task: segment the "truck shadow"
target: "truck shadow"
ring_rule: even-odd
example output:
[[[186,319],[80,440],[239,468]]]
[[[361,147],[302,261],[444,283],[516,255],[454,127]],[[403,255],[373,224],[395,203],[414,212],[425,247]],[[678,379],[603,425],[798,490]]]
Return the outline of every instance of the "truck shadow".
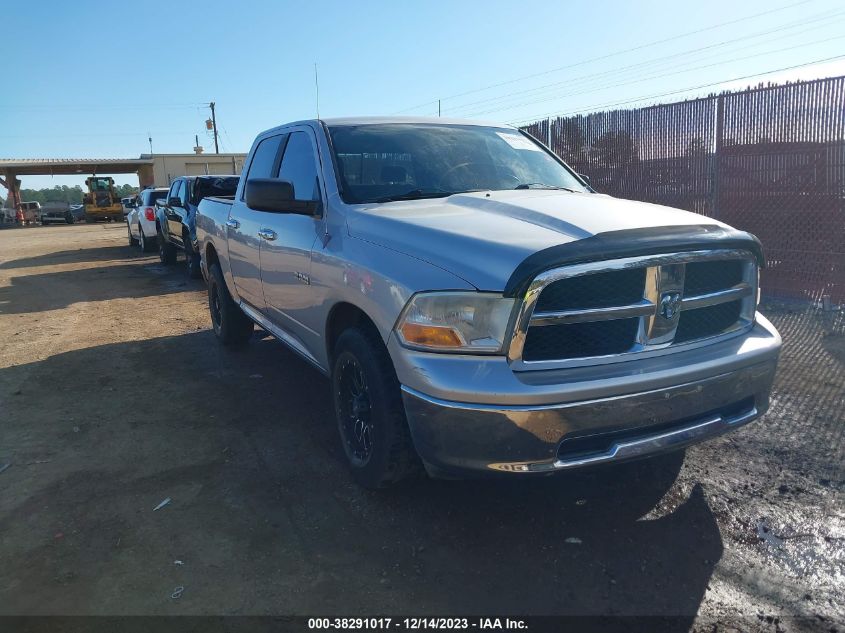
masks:
[[[11,278],[8,286],[0,287],[0,314],[25,314],[64,308],[74,303],[83,302],[107,301],[113,299],[155,296],[187,291],[203,290],[205,286],[201,280],[188,279],[182,266],[165,267],[156,259],[148,263],[106,264],[102,266],[44,273],[27,274]]]
[[[0,529],[4,535],[5,564],[0,570],[6,604],[16,605],[16,613],[42,613],[46,606],[58,613],[169,613],[160,601],[162,565],[171,567],[173,557],[190,561],[176,583],[190,588],[191,611],[210,614],[333,613],[649,615],[679,616],[668,630],[688,631],[723,548],[716,520],[699,485],[683,491],[675,484],[683,455],[541,480],[419,481],[391,491],[367,492],[350,483],[336,435],[328,381],[261,331],[244,351],[219,348],[210,331],[83,349],[0,370],[0,407],[7,413],[0,437],[10,467],[5,473]],[[76,535],[57,547],[53,532]],[[150,511],[167,496],[173,500],[165,511]],[[54,582],[65,568],[74,571],[68,582]]]
[[[122,260],[134,256],[144,256],[137,247],[131,248],[126,245],[117,245],[115,246],[104,246],[60,251],[47,253],[40,255],[0,262],[0,269],[16,269],[46,266],[60,265],[64,263],[75,264],[85,262]]]

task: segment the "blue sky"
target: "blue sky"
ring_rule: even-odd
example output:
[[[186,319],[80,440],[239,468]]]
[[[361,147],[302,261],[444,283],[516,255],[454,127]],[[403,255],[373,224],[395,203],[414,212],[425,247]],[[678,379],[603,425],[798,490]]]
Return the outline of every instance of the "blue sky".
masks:
[[[516,122],[538,115],[598,109],[617,102],[655,103],[753,83],[845,74],[845,59],[702,88],[686,89],[845,54],[845,7],[840,0],[710,0],[706,2],[596,0],[590,3],[487,0],[483,2],[351,2],[147,1],[140,3],[86,1],[57,3],[33,0],[4,7],[4,47],[15,68],[0,96],[0,157],[133,157],[149,152],[148,132],[155,152],[191,152],[196,133],[208,151],[213,145],[204,128],[209,100],[217,103],[222,151],[247,151],[256,132],[285,122],[315,116],[314,63],[319,67],[321,116],[403,113],[436,116],[439,97],[444,115]],[[81,183],[79,178],[22,177],[24,188]],[[116,181],[137,184],[136,177],[123,175]],[[106,41],[93,36],[107,30]]]

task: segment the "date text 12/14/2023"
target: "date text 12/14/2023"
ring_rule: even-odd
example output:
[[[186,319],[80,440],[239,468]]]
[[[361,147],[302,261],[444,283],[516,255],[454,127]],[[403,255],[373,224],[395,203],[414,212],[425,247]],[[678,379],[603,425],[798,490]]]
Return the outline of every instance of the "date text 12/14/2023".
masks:
[[[423,630],[524,630],[528,628],[526,621],[521,619],[491,617],[468,618],[408,617],[402,618],[380,617],[355,617],[351,618],[308,618],[308,630],[398,630],[402,631]]]

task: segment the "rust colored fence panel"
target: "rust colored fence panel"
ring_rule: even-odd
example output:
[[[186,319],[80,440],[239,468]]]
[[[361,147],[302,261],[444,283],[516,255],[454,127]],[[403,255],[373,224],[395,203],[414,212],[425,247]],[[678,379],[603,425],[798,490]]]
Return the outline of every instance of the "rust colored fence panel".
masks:
[[[751,232],[761,238],[767,257],[767,268],[762,275],[762,290],[767,297],[817,302],[826,294],[836,303],[845,303],[845,76],[809,82],[771,86],[631,110],[618,110],[538,121],[522,128],[541,140],[579,172],[587,175],[595,189],[615,196],[673,206],[711,217]]]

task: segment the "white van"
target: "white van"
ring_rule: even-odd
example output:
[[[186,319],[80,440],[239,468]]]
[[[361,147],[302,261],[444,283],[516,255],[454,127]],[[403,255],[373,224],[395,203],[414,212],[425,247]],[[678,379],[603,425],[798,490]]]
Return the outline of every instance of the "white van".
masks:
[[[21,211],[17,216],[17,220],[23,224],[30,224],[40,220],[41,211],[41,207],[40,203],[36,201],[30,202],[22,202],[20,206]]]

